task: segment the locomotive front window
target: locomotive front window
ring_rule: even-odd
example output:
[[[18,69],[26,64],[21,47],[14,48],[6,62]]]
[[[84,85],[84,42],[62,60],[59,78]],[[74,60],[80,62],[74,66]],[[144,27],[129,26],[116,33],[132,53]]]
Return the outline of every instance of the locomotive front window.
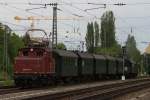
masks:
[[[41,49],[37,48],[39,49],[33,48],[30,48],[26,49],[20,50],[18,54],[21,56],[35,57],[41,57],[47,52],[45,50]]]
[[[28,56],[28,51],[23,51],[23,56]]]
[[[37,51],[36,55],[39,56],[43,56],[43,52],[41,51]]]

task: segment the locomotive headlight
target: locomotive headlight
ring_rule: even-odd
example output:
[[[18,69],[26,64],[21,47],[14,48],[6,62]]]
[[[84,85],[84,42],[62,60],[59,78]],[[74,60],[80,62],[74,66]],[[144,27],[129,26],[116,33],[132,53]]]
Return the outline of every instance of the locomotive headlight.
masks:
[[[30,51],[33,52],[33,48],[31,48]]]

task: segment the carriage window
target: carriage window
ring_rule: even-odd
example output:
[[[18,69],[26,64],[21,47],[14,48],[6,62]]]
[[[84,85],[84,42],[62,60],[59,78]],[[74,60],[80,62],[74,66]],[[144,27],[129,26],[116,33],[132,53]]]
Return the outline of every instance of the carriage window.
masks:
[[[85,65],[85,61],[83,59],[82,63],[82,67],[86,66]]]
[[[78,66],[78,61],[79,60],[75,59],[75,66]]]

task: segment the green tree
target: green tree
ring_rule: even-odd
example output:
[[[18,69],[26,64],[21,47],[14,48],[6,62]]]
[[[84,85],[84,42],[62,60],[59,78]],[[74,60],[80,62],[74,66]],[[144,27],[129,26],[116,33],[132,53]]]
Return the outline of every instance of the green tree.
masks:
[[[121,47],[117,42],[115,39],[115,33],[116,35],[115,28],[115,19],[114,15],[112,11],[107,11],[102,15],[101,20],[101,28],[100,37],[101,43],[101,47],[96,48],[95,53],[101,54],[105,54],[114,56],[118,56],[121,55]]]
[[[25,47],[26,46],[30,43],[31,38],[30,40],[30,35],[29,34],[25,34],[22,39],[24,43]]]
[[[102,41],[101,45],[103,48],[107,48],[112,47],[117,44],[116,40],[115,39],[115,19],[114,15],[112,11],[107,11],[102,15],[101,20],[101,43]]]
[[[13,62],[14,57],[16,57],[18,53],[18,49],[24,47],[24,42],[22,40],[22,38],[21,38],[17,35],[14,33],[12,33],[10,39],[8,46],[9,44],[9,48],[12,48],[8,50],[11,61]]]
[[[0,63],[0,68],[2,71],[3,63],[3,59],[4,61],[3,56],[4,52],[3,54],[4,50],[4,44],[3,46],[4,42],[3,43],[4,39],[4,32],[5,32],[3,28],[2,30],[2,24],[0,22],[0,60],[1,58]]]
[[[95,52],[98,54],[104,54],[114,56],[118,56],[116,57],[121,56],[122,50],[121,51],[121,46],[119,45],[117,45],[109,48],[105,48],[99,47],[95,49]]]
[[[0,79],[4,78],[2,73],[5,73],[9,76],[7,77],[11,77],[13,75],[12,70],[13,72],[14,57],[16,57],[18,52],[18,49],[24,46],[22,39],[17,35],[15,33],[11,33],[11,30],[9,27],[4,25],[0,23],[0,55],[1,53],[0,57],[1,61],[0,59]],[[6,37],[7,35],[7,38],[5,38],[7,40],[7,44],[5,41],[7,48],[7,52],[6,49],[3,47],[5,47],[4,45],[4,33]],[[4,52],[8,53],[7,54],[7,56],[3,54],[5,54],[5,53]],[[4,26],[6,27],[4,30]],[[7,62],[7,67],[6,65]],[[10,31],[8,31],[9,29]]]
[[[140,63],[141,57],[140,52],[137,48],[136,45],[136,41],[134,37],[135,36],[128,35],[128,37],[126,43],[126,48],[128,57],[132,60],[138,63],[139,61]]]
[[[9,56],[8,60],[10,61],[9,64],[10,62],[8,69],[8,73],[11,77],[12,76],[13,70],[14,59],[17,55],[18,53],[18,49],[22,48],[23,46],[24,48],[24,42],[23,44],[22,38],[21,38],[17,35],[15,33],[11,33],[13,34],[10,34],[8,45],[8,52]]]
[[[67,50],[66,46],[62,43],[58,43],[57,45],[57,49]]]
[[[85,36],[87,50],[88,52],[93,53],[94,51],[94,30],[93,23],[88,23],[87,28],[86,38]]]
[[[94,41],[95,45],[94,43],[94,47],[98,47],[99,45],[100,40],[99,42],[100,39],[99,26],[97,22],[95,22],[94,25],[94,37],[95,35]]]

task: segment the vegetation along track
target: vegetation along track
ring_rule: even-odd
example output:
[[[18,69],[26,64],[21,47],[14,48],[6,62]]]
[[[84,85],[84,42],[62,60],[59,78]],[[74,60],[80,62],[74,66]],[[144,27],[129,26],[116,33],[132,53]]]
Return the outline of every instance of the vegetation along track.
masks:
[[[65,86],[60,88],[52,89],[34,90],[15,93],[11,93],[3,95],[0,95],[0,100],[1,98],[4,100],[20,99],[27,100],[62,100],[92,100],[90,99],[99,100],[108,100],[114,97],[120,96],[120,95],[134,91],[144,88],[149,87],[150,85],[150,78],[146,78],[142,79],[133,79],[122,81],[108,82],[102,84],[102,82],[98,83],[90,83],[90,85],[84,85],[70,86],[72,87]]]

